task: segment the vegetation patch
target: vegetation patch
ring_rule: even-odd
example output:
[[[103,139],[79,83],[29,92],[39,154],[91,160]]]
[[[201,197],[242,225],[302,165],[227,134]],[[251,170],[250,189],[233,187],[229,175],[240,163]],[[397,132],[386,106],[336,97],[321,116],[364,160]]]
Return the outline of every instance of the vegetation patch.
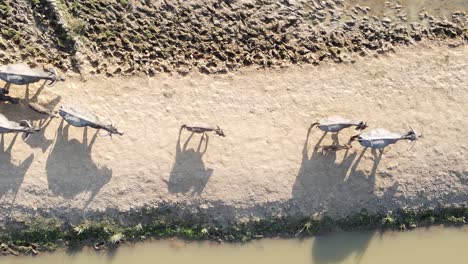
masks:
[[[51,26],[55,32],[57,43],[60,48],[64,51],[71,54],[75,53],[75,42],[73,37],[78,34],[84,29],[85,25],[83,21],[73,18],[69,13],[63,0],[56,1],[42,0],[36,0],[31,2],[32,7],[34,11],[41,14],[48,19],[42,21]]]
[[[10,6],[9,6],[5,3],[0,3],[0,13],[2,16],[6,16],[10,14],[11,13],[11,9]]]
[[[146,209],[133,213],[129,217],[142,222],[132,225],[120,225],[112,219],[86,220],[77,225],[72,225],[59,219],[36,219],[20,225],[16,223],[8,225],[5,229],[0,232],[0,253],[5,255],[36,254],[40,251],[50,251],[59,247],[80,248],[86,245],[93,245],[95,249],[102,249],[111,248],[125,242],[131,242],[145,240],[150,238],[161,239],[176,237],[188,240],[208,240],[232,242],[242,242],[267,237],[306,237],[341,230],[369,230],[373,229],[392,230],[405,230],[413,228],[438,224],[455,225],[465,225],[468,214],[468,208],[442,208],[422,210],[413,210],[403,209],[396,211],[391,211],[381,214],[370,214],[364,210],[359,213],[340,219],[333,219],[329,217],[323,217],[319,219],[305,218],[301,219],[275,216],[222,226],[208,225],[192,219],[167,221],[170,217],[157,207],[153,209]]]

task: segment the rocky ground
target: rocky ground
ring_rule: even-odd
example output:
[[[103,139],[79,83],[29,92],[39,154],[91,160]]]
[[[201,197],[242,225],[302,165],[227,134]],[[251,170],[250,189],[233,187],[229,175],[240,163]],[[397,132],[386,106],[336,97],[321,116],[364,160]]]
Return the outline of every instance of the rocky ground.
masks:
[[[5,0],[0,6],[0,23],[2,27],[0,42],[2,63],[25,61],[32,65],[48,63],[66,71],[114,76],[144,73],[152,76],[158,72],[177,72],[185,74],[191,71],[206,73],[224,73],[246,66],[263,67],[282,67],[294,64],[317,64],[323,61],[352,62],[359,56],[365,56],[393,51],[395,46],[413,44],[424,39],[455,46],[467,41],[466,3],[459,1],[442,4],[427,3],[426,9],[423,1],[407,1],[406,7],[395,2],[371,1],[365,3],[371,6],[355,5],[355,1],[333,0],[321,1],[315,0],[303,1],[255,1],[251,0],[225,1],[132,1],[126,0],[108,1],[26,0]],[[440,10],[447,10],[442,19]]]
[[[19,105],[0,104],[0,112],[12,120],[29,119],[45,128],[25,142],[11,134],[1,137],[0,220],[4,223],[42,215],[62,217],[75,222],[90,216],[113,216],[124,224],[126,213],[146,207],[170,207],[216,222],[262,218],[271,215],[305,216],[314,215],[344,216],[365,209],[372,212],[384,212],[404,207],[419,208],[466,205],[468,201],[467,134],[467,56],[466,3],[457,1],[435,7],[429,4],[425,10],[416,4],[424,1],[403,1],[409,6],[368,0],[369,6],[356,6],[354,1],[99,1],[5,0],[0,5],[0,63],[26,62],[32,65],[53,64],[68,76],[67,82],[42,90],[39,84],[31,85],[26,95],[23,87],[12,86],[11,95],[23,98]],[[374,128],[383,127],[398,132],[405,132],[408,122],[426,135],[411,152],[404,141],[389,148],[382,158],[357,146],[347,152],[323,153],[314,148],[321,135],[318,130],[308,131],[309,125],[321,118],[335,114],[365,120]],[[95,137],[94,131],[65,126],[59,119],[45,120],[27,107],[28,100],[36,101],[51,108],[70,103],[86,106],[102,116],[111,118],[117,126],[126,132],[125,136],[112,139]],[[205,121],[220,125],[227,135],[226,139],[210,135],[208,142],[184,132],[179,136],[179,126],[188,121]],[[343,143],[356,131],[348,130],[338,136]],[[322,143],[332,143],[328,135]]]

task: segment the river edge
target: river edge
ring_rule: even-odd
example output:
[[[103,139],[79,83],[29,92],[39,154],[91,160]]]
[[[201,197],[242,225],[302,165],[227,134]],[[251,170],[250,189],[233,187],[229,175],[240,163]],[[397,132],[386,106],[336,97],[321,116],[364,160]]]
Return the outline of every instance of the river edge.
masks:
[[[427,227],[436,225],[457,226],[464,225],[468,216],[468,206],[459,207],[444,207],[428,209],[407,209],[403,208],[398,210],[378,213],[369,213],[365,210],[347,217],[334,219],[328,216],[319,217],[282,217],[274,216],[242,222],[235,222],[225,225],[212,225],[205,222],[196,217],[174,218],[174,214],[171,210],[158,208],[148,208],[128,214],[128,219],[135,224],[125,225],[118,223],[117,219],[104,217],[99,219],[86,220],[76,225],[58,218],[39,218],[21,223],[17,222],[8,223],[0,232],[0,254],[4,256],[37,255],[41,252],[51,252],[57,250],[78,251],[90,245],[96,250],[111,250],[122,244],[140,242],[155,239],[166,239],[177,238],[189,241],[244,242],[256,239],[281,237],[282,238],[302,238],[342,231],[398,230],[403,231],[409,230],[419,227]]]

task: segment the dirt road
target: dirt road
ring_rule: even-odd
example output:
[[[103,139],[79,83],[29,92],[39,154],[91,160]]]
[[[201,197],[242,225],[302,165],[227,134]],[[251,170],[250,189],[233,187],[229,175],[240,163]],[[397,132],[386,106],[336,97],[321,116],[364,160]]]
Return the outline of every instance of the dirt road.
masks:
[[[332,216],[343,215],[365,209],[370,211],[387,210],[403,207],[426,207],[468,203],[468,163],[467,159],[468,95],[468,49],[464,47],[454,49],[417,47],[400,50],[396,54],[359,61],[354,64],[296,67],[280,70],[245,70],[238,73],[212,76],[193,74],[184,77],[161,74],[154,77],[111,78],[93,77],[84,82],[74,77],[52,88],[45,88],[38,97],[33,97],[40,85],[30,86],[29,97],[51,107],[70,103],[86,106],[103,116],[111,118],[114,124],[125,132],[125,136],[112,138],[95,137],[95,131],[66,126],[57,119],[52,120],[41,133],[35,134],[26,143],[10,134],[2,138],[0,193],[2,219],[20,219],[38,214],[61,216],[73,221],[102,212],[110,214],[148,206],[176,203],[212,220],[230,220],[264,216],[271,213],[294,215],[328,214]],[[397,132],[406,132],[408,123],[423,133],[425,137],[409,152],[405,141],[387,148],[381,160],[369,150],[364,154],[357,142],[351,150],[322,155],[313,149],[323,133],[314,128],[308,137],[308,126],[323,117],[336,115],[368,121],[370,128],[382,127]],[[189,131],[178,132],[181,125],[191,121],[204,121],[219,125],[227,136],[223,138],[209,133],[208,143],[195,134],[188,142]],[[12,120],[33,119],[37,125],[41,117],[31,111],[25,101],[18,105],[0,104],[0,111]],[[349,128],[338,135],[341,144],[357,132]],[[11,87],[12,94],[24,97],[24,87]],[[333,140],[327,134],[321,144],[328,144]]]

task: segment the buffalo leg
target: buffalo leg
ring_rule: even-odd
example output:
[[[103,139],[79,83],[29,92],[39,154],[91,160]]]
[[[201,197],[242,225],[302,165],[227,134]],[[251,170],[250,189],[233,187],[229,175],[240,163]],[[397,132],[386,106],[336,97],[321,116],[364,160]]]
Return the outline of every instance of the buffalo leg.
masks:
[[[14,98],[10,96],[6,95],[5,94],[5,89],[0,89],[0,101],[6,101],[11,103],[12,104],[17,104],[19,103],[19,99],[18,98]]]
[[[11,83],[6,83],[3,89],[0,89],[0,101],[7,101],[13,104],[18,104],[19,100],[18,98],[14,98],[6,95],[9,94],[9,89],[11,85]]]
[[[3,89],[2,93],[5,94],[9,94],[9,90],[11,85],[11,83],[6,83]]]

